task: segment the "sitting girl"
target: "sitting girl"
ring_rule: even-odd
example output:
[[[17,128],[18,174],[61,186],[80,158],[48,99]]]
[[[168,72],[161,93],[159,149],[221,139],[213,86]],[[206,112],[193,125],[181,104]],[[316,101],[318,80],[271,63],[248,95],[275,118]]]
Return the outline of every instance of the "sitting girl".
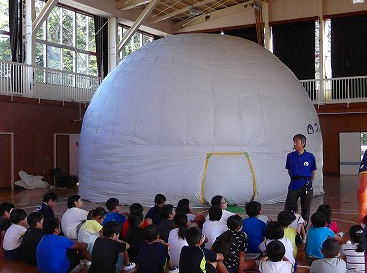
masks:
[[[359,225],[353,225],[349,230],[349,234],[351,242],[342,245],[340,257],[347,262],[347,273],[356,272],[365,272],[364,253],[364,249],[363,228]]]
[[[325,214],[327,222],[325,225],[325,226],[329,227],[336,235],[338,232],[338,227],[335,221],[331,221],[331,218],[332,210],[330,206],[326,204],[322,204],[318,207],[317,212],[321,212]]]

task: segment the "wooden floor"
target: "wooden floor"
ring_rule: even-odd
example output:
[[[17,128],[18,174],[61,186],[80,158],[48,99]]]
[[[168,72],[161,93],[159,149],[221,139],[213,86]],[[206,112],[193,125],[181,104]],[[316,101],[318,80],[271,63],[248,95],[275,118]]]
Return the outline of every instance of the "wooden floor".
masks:
[[[315,211],[320,204],[325,203],[331,206],[333,210],[332,218],[337,222],[340,231],[347,232],[350,226],[358,222],[356,191],[358,180],[358,176],[324,176],[324,194],[313,198],[311,210],[311,214]],[[36,190],[17,190],[13,191],[7,190],[0,190],[0,203],[5,201],[14,203],[16,207],[25,209],[27,213],[32,212],[41,202],[43,196],[49,189],[38,189]],[[37,268],[28,266],[21,262],[12,262],[4,259],[0,259],[0,273],[17,273],[21,272],[34,273],[38,272]],[[67,209],[66,202],[68,196],[77,193],[77,189],[64,189],[55,187],[50,189],[58,195],[59,199],[55,209],[56,217],[61,218],[63,212]],[[263,205],[263,214],[267,215],[271,219],[275,220],[279,211],[283,210],[284,202],[272,205]],[[305,266],[304,250],[302,245],[298,252],[297,262],[298,266],[297,273],[309,273],[309,267]],[[85,266],[78,266],[72,273],[86,273],[89,269]],[[87,211],[99,205],[85,201],[84,207]],[[120,212],[128,212],[128,207],[121,207]],[[129,270],[131,273],[135,270]],[[202,207],[199,211],[203,211]]]

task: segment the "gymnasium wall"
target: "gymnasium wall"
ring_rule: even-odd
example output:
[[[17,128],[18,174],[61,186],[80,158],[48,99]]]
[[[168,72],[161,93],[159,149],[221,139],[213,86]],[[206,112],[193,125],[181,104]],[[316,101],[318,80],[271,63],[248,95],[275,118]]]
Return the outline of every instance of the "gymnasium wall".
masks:
[[[16,97],[11,102],[11,97],[7,96],[0,96],[0,132],[9,132],[14,134],[14,177],[15,181],[20,180],[18,173],[21,169],[32,175],[44,175],[46,180],[53,181],[52,170],[54,167],[54,158],[53,141],[55,133],[76,134],[80,134],[81,125],[81,121],[73,122],[80,119],[80,111],[83,115],[86,107],[82,104],[80,109],[79,104],[56,101],[41,100],[41,102],[35,99]],[[66,150],[63,156],[58,155],[57,162],[63,166],[68,166],[68,153],[69,145],[67,141],[61,141],[58,150]],[[0,180],[1,180],[1,173],[5,171],[5,180],[9,179],[9,170],[0,167]],[[10,181],[1,181],[0,182],[0,187],[10,186]],[[68,169],[64,169],[64,175],[68,175]],[[6,147],[6,153],[9,157],[9,149]],[[8,146],[7,140],[3,146]],[[5,161],[4,156],[1,161]]]

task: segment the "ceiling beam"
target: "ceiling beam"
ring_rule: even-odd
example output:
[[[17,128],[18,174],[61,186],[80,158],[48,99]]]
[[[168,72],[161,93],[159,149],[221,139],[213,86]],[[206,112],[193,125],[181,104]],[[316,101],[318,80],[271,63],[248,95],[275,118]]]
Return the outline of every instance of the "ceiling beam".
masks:
[[[151,0],[150,2],[142,12],[125,35],[117,46],[117,49],[116,54],[118,54],[130,39],[135,33],[138,29],[142,23],[150,14],[154,9],[157,4],[158,4],[160,0]]]
[[[198,7],[209,4],[209,3],[214,2],[217,0],[203,0],[205,1],[197,2],[191,6],[191,5],[173,12],[162,16],[157,17],[153,17],[149,22],[152,24],[156,23],[160,21],[165,20],[178,15],[184,13],[188,11],[193,7]]]
[[[222,9],[211,12],[205,13],[196,17],[190,18],[174,24],[174,28],[177,32],[177,30],[181,30],[186,27],[189,27],[206,22],[210,20],[217,19],[223,17],[241,12],[247,9],[253,8],[253,6],[254,0],[250,0],[243,3]]]
[[[128,10],[134,8],[135,8],[142,5],[147,4],[151,1],[149,0],[129,0],[125,1],[121,1],[116,4],[118,10]]]

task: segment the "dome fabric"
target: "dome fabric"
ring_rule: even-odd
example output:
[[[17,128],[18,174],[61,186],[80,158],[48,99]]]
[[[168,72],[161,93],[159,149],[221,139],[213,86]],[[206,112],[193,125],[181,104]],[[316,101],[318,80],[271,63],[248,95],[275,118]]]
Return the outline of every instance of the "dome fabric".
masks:
[[[80,139],[79,165],[80,195],[87,200],[104,203],[110,197],[117,197],[122,204],[140,203],[144,205],[153,205],[156,193],[163,193],[167,198],[167,203],[176,204],[181,198],[188,198],[194,206],[210,201],[214,195],[221,194],[231,203],[242,205],[254,198],[263,204],[284,201],[290,180],[285,165],[287,153],[292,151],[294,134],[303,133],[307,138],[306,150],[315,154],[318,169],[314,180],[314,194],[322,194],[322,138],[317,114],[306,92],[292,72],[269,51],[250,41],[232,36],[208,34],[186,34],[170,36],[150,43],[128,56],[105,78],[93,97],[84,117]]]

